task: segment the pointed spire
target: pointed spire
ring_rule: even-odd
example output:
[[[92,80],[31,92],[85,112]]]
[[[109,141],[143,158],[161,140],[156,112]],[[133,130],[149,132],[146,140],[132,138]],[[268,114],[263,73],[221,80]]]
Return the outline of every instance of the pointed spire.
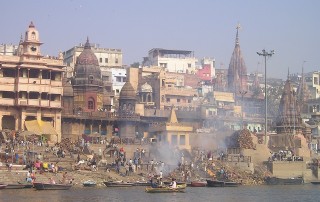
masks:
[[[287,80],[290,80],[290,76],[288,75],[290,75],[289,70],[289,66],[288,69]]]
[[[237,29],[236,36],[236,45],[239,45],[239,32],[238,34],[240,27],[241,29],[239,22],[236,28]]]
[[[85,44],[84,49],[91,49],[91,47],[89,41],[89,37],[87,35],[87,39]]]
[[[178,122],[177,118],[173,105],[171,111],[168,122],[171,123],[178,123]]]
[[[19,43],[20,45],[23,41],[23,36],[21,32],[21,34]]]
[[[29,28],[35,28],[34,23],[33,25],[33,21],[32,20],[29,26]]]

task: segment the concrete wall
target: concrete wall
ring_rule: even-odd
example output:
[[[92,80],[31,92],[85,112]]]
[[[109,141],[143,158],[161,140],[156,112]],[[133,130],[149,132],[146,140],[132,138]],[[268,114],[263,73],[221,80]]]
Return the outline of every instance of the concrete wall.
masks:
[[[302,176],[305,178],[309,178],[313,176],[312,175],[311,169],[307,169],[306,166],[306,162],[304,161],[274,161],[269,164],[270,166],[271,171],[273,175],[273,176],[283,178],[289,178],[293,177]]]

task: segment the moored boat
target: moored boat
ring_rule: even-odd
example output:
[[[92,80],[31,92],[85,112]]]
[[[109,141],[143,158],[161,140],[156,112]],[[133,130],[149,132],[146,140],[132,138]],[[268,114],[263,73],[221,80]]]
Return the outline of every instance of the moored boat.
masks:
[[[129,187],[134,186],[134,183],[119,181],[105,181],[107,182],[102,182],[108,187]]]
[[[4,188],[8,185],[3,184],[0,184],[0,189],[6,189]]]
[[[83,186],[86,187],[95,187],[96,186],[96,182],[91,180],[90,180],[83,182]]]
[[[290,178],[285,178],[271,177],[267,177],[265,180],[266,184],[271,185],[300,185],[304,183],[304,181],[302,177]]]
[[[37,182],[33,183],[35,189],[40,190],[67,190],[71,188],[73,186],[70,184],[56,184],[46,183]]]
[[[239,186],[239,183],[231,181],[227,181],[213,180],[207,180],[207,186],[210,187],[235,187]]]
[[[151,183],[149,182],[145,182],[141,181],[143,182],[138,181],[136,182],[134,182],[134,186],[151,186]]]
[[[191,187],[206,187],[207,186],[207,182],[205,181],[192,181],[191,183]]]
[[[309,183],[316,185],[320,185],[320,181],[312,181]]]

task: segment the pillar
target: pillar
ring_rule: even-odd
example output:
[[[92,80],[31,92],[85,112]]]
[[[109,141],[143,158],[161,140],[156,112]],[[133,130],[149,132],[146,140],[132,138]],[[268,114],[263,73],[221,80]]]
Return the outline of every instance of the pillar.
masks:
[[[2,121],[3,115],[0,115],[0,130],[2,130]]]

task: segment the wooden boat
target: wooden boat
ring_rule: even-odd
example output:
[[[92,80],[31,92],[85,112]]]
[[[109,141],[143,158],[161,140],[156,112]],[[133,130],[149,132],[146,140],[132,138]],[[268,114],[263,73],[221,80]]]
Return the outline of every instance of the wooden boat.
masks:
[[[134,186],[134,183],[119,181],[105,181],[107,182],[102,182],[108,187],[129,187]]]
[[[86,187],[95,187],[96,186],[96,182],[91,180],[90,180],[83,182],[83,186]]]
[[[206,187],[207,186],[207,182],[205,181],[192,181],[190,186],[193,187]]]
[[[266,184],[271,185],[299,185],[304,183],[304,181],[302,177],[292,178],[285,178],[271,177],[267,177],[265,180]]]
[[[316,185],[320,185],[320,181],[312,181],[309,183]]]
[[[185,192],[186,185],[177,185],[177,188],[163,187],[159,187],[155,188],[151,187],[147,187],[145,190],[145,192],[150,193],[165,193],[180,192]]]
[[[70,184],[56,184],[46,183],[37,182],[33,183],[35,189],[40,190],[67,190],[71,188],[73,186]]]
[[[25,188],[25,185],[23,184],[6,184],[8,185],[4,188],[7,189],[21,189]]]
[[[0,189],[5,189],[7,185],[3,184],[1,184],[0,187]]]
[[[235,187],[239,186],[239,183],[230,181],[226,181],[214,180],[207,180],[207,186],[210,187]]]
[[[33,184],[32,183],[24,182],[18,182],[18,184],[24,185],[24,188],[32,188],[33,186]]]
[[[138,182],[134,182],[134,186],[151,186],[151,183],[149,182],[142,182],[136,181]]]

